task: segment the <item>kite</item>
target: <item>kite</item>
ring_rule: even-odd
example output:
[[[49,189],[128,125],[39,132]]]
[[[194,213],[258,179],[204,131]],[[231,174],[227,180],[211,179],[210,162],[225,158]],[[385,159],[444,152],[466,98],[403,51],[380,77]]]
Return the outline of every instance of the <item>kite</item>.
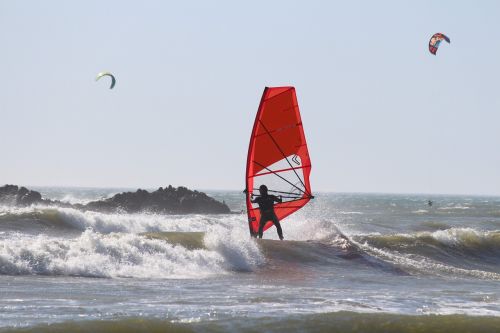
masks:
[[[96,80],[97,82],[101,77],[105,76],[109,76],[111,78],[111,82],[110,89],[113,89],[115,85],[116,81],[114,75],[109,72],[101,72],[97,75]]]
[[[429,42],[429,51],[434,55],[436,55],[436,53],[442,40],[444,40],[448,43],[450,43],[450,39],[445,35],[441,33],[435,33],[431,38]]]

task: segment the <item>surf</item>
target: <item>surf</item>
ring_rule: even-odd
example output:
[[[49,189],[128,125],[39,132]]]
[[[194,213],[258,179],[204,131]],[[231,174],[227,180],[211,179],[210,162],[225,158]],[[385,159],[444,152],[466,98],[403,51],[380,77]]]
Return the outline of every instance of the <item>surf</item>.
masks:
[[[220,234],[216,233],[203,235],[203,246],[196,246],[202,235],[198,233],[174,233],[167,236],[161,234],[154,237],[150,234],[143,235],[123,233],[101,234],[88,229],[75,238],[40,235],[34,237],[21,234],[0,239],[0,275],[26,275],[75,276],[109,278],[161,278],[166,279],[179,278],[200,278],[240,271],[251,271],[265,262],[257,245],[250,240],[246,242],[238,241],[239,233]]]

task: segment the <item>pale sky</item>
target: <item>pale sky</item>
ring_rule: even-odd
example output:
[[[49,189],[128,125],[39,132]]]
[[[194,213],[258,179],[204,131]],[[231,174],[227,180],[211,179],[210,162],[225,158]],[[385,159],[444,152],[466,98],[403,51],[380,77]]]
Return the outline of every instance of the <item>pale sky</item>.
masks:
[[[157,187],[169,184],[200,189],[243,189],[248,141],[264,86],[294,85],[296,89],[313,166],[311,180],[313,191],[490,194],[500,195],[500,1],[101,1],[44,1],[0,0],[0,184],[114,187]],[[427,43],[434,32],[443,32],[451,38],[451,44],[442,43],[436,57],[428,52]],[[117,76],[116,88],[110,91],[105,78],[95,83],[96,73],[106,70]]]

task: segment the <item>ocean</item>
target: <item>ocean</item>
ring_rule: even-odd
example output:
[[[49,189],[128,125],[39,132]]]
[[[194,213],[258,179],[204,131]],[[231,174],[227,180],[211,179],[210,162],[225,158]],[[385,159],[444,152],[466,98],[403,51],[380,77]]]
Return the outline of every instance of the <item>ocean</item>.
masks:
[[[264,234],[264,241],[249,238],[243,193],[236,191],[204,191],[209,195],[226,202],[235,214],[209,215],[105,214],[65,208],[37,206],[22,208],[0,206],[0,332],[286,332],[295,331],[318,332],[500,332],[500,197],[473,196],[316,193],[316,197],[303,209],[281,222],[286,241],[279,241],[274,226]],[[46,198],[82,203],[111,196],[126,189],[58,188],[34,188]]]

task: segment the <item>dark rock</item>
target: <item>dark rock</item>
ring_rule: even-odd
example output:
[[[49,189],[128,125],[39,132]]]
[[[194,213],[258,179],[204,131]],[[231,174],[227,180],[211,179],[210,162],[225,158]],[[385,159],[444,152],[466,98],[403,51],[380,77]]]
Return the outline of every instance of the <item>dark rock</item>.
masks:
[[[18,186],[14,185],[6,185],[0,188],[0,203],[9,205],[18,206],[29,206],[35,204],[43,204],[44,202],[40,193],[36,191],[29,190],[24,187],[19,188]]]
[[[40,193],[36,191],[27,190],[26,188],[22,187],[21,190],[23,189],[26,191],[23,191],[22,195],[19,195],[18,200],[18,201],[21,205],[28,206],[34,204],[43,202],[42,201],[42,197]]]
[[[108,199],[91,202],[84,206],[84,209],[111,212],[119,212],[121,211],[129,213],[146,212],[164,214],[216,214],[229,213],[230,211],[227,205],[216,200],[208,196],[204,193],[196,191],[192,191],[184,187],[175,188],[169,185],[168,187],[160,188],[156,191],[150,192],[140,189],[135,192],[126,192],[118,194]]]

